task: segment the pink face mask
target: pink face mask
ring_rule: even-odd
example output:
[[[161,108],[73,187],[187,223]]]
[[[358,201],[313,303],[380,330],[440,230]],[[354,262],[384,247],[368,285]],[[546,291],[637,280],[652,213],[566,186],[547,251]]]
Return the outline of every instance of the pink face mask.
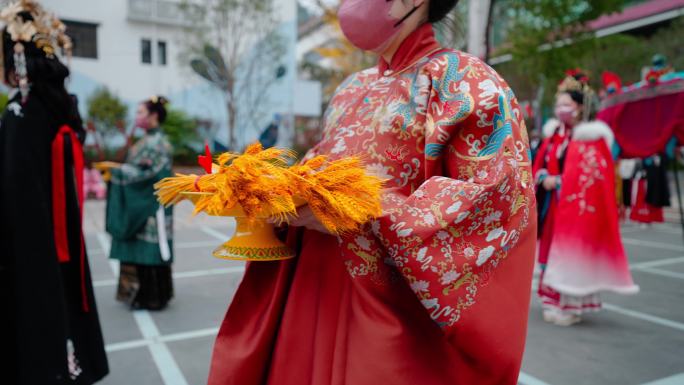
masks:
[[[138,127],[144,129],[149,129],[149,119],[146,117],[137,116],[135,122],[136,127]]]
[[[382,51],[392,39],[401,30],[401,23],[417,10],[418,6],[416,6],[406,15],[400,19],[395,18],[390,15],[393,1],[389,0],[344,0],[338,11],[338,19],[343,33],[352,44],[363,50],[378,52]]]
[[[564,106],[562,107],[555,107],[555,113],[556,117],[562,122],[568,125],[570,125],[574,123],[578,113],[577,109],[573,107]]]

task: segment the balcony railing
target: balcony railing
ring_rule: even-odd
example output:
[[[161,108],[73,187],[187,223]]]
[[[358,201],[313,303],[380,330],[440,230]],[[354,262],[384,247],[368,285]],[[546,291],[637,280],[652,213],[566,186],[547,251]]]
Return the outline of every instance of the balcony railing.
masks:
[[[134,21],[140,22],[162,24],[178,26],[187,26],[188,22],[184,17],[183,13],[180,8],[179,1],[159,0],[128,0],[128,19]]]

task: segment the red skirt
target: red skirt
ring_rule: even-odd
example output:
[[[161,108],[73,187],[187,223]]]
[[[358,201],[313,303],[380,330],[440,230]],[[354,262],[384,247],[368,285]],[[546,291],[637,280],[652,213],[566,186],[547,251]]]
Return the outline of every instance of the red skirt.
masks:
[[[648,224],[653,223],[664,223],[664,211],[662,207],[656,207],[651,205],[646,202],[646,195],[647,183],[645,179],[641,179],[637,181],[636,197],[633,200],[633,204],[630,215],[630,220],[636,222]]]
[[[430,317],[406,282],[398,274],[392,284],[375,284],[350,276],[345,267],[336,238],[307,230],[299,241],[299,257],[288,261],[251,263],[221,326],[214,348],[209,385],[255,385],[267,384],[290,385],[325,384],[376,385],[380,383],[397,385],[478,384],[516,384],[523,352],[529,301],[529,285],[509,285],[495,278],[478,293],[477,304],[468,309],[453,332],[447,336]],[[531,258],[525,258],[523,263],[503,263],[496,272],[503,276],[524,279],[531,275]],[[520,248],[531,255],[535,246],[534,233],[520,240]]]

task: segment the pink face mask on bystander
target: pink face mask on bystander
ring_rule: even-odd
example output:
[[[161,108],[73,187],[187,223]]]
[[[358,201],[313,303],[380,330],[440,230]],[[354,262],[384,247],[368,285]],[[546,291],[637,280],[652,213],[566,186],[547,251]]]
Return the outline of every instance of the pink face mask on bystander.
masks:
[[[568,106],[561,106],[555,108],[555,115],[559,120],[567,125],[571,125],[574,124],[578,115],[578,112],[576,108]]]
[[[151,128],[149,123],[149,119],[146,117],[137,116],[135,120],[135,123],[136,127],[143,129],[147,129]]]

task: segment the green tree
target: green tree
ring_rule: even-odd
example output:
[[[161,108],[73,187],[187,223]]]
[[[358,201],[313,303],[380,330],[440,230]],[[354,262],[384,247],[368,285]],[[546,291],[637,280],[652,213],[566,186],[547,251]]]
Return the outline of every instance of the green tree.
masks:
[[[580,66],[592,74],[592,85],[597,89],[601,87],[600,74],[604,71],[610,71],[619,75],[625,85],[641,81],[641,71],[643,67],[651,65],[651,59],[656,54],[662,54],[666,56],[670,65],[674,68],[680,70],[684,69],[684,47],[680,41],[684,33],[684,17],[680,17],[668,25],[661,28],[651,36],[635,36],[623,34],[612,35],[598,39],[596,44],[598,48],[597,52],[586,52],[579,59]]]
[[[517,93],[535,98],[540,105],[554,94],[557,80],[567,69],[581,65],[583,56],[600,54],[602,48],[593,32],[586,25],[602,15],[620,11],[626,0],[603,0],[599,1],[577,0],[496,0],[494,13],[504,16],[503,22],[510,27],[505,31],[507,44],[502,53],[509,53],[513,60],[500,68],[505,77],[518,79],[518,84],[513,84]]]
[[[115,132],[119,130],[121,126],[125,126],[126,119],[128,111],[127,105],[122,102],[120,98],[105,87],[101,87],[94,91],[87,100],[88,112],[88,119],[96,125],[98,129],[108,132]]]
[[[8,95],[4,93],[0,93],[0,110],[4,110],[9,101]]]
[[[198,132],[198,125],[197,120],[191,117],[182,110],[170,109],[167,113],[166,121],[162,124],[162,129],[164,133],[168,138],[173,148],[174,159],[177,163],[186,164],[196,164],[197,145],[200,140],[200,136]]]
[[[113,154],[114,150],[109,148],[108,144],[114,136],[123,135],[126,139],[126,145],[130,145],[132,141],[132,133],[126,133],[128,107],[120,98],[104,86],[95,90],[87,99],[87,119],[89,128],[95,133],[95,147],[100,159],[109,158],[120,161],[123,156],[126,146],[117,153]]]

